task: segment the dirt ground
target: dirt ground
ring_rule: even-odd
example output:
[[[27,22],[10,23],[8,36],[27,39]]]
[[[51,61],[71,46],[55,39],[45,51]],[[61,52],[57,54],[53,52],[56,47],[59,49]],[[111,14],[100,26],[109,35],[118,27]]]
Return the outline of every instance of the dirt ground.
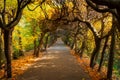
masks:
[[[58,39],[57,43],[55,43],[52,47],[48,48],[47,52],[42,53],[44,54],[42,58],[38,58],[38,60],[32,65],[22,74],[18,76],[17,75],[17,80],[91,80],[91,79],[87,73],[82,69],[80,65],[77,61],[75,57],[76,56],[71,55],[70,53],[70,49],[63,44],[64,43],[59,40]]]

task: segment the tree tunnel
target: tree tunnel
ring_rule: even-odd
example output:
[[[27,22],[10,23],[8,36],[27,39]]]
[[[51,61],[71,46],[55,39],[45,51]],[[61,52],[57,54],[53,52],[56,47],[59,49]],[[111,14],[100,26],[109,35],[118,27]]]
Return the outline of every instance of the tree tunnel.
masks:
[[[111,78],[112,80],[112,75],[115,74],[119,77],[120,77],[119,61],[120,59],[120,50],[119,52],[120,46],[119,47],[120,41],[120,29],[119,25],[120,21],[120,7],[119,5],[120,1],[118,0],[64,0],[12,0],[14,1],[8,0],[1,0],[0,3],[0,57],[0,68],[5,62],[6,69],[5,71],[8,78],[12,77],[12,68],[11,64],[12,60],[12,56],[15,58],[20,57],[18,56],[25,55],[21,53],[23,52],[31,49],[35,49],[34,50],[33,56],[37,57],[39,56],[39,52],[46,50],[46,48],[51,46],[55,42],[58,37],[61,37],[65,44],[69,46],[72,50],[74,50],[77,55],[82,58],[84,54],[89,56],[90,58],[90,67],[94,69],[97,64],[98,66],[98,71],[99,73],[104,65],[107,69],[107,74],[105,78],[110,80]],[[4,54],[5,56],[2,55]]]

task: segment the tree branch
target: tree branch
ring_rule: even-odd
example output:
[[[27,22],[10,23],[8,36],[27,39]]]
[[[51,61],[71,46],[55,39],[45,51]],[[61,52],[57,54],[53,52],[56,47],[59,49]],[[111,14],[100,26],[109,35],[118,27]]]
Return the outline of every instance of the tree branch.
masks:
[[[87,4],[91,7],[98,12],[104,13],[107,12],[111,12],[111,9],[107,8],[101,9],[99,9],[99,7],[94,5],[90,0],[86,0]]]
[[[40,6],[40,4],[35,7],[36,8],[30,9],[30,8],[27,4],[27,8],[29,11],[33,11]]]

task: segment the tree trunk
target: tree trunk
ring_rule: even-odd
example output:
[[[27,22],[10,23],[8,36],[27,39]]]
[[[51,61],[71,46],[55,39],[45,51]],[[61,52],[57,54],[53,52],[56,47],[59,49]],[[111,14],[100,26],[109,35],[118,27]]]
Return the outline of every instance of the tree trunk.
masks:
[[[75,35],[74,39],[75,47],[74,51],[75,49],[75,53],[77,53],[77,40]]]
[[[12,77],[12,73],[11,62],[11,54],[10,45],[11,39],[10,41],[11,37],[10,39],[11,33],[10,32],[12,31],[9,30],[4,30],[4,49],[6,60],[6,66],[7,68],[6,72],[7,78],[11,78]]]
[[[45,34],[41,34],[41,39],[40,37],[39,43],[37,48],[36,55],[34,56],[39,57],[39,53],[41,46],[43,38]]]
[[[69,43],[70,45],[71,50],[74,48],[75,42],[73,41]]]
[[[36,26],[38,25],[34,25],[33,28],[33,32],[32,36],[34,37],[34,43],[33,41],[34,47],[34,51],[33,56],[35,56],[37,52],[37,41],[35,37],[36,30]],[[33,21],[34,21],[34,20],[33,19]]]
[[[37,52],[37,46],[36,42],[37,42],[35,38],[34,41],[34,51],[33,55],[35,56]]]
[[[22,39],[20,35],[21,33],[18,29],[19,39],[19,47],[20,45],[19,52],[19,56],[24,56],[23,52],[22,48],[23,50],[22,45]]]
[[[45,46],[44,47],[46,51],[46,49],[48,44],[48,40],[49,34],[48,34],[45,40]]]
[[[110,50],[109,57],[108,68],[107,75],[107,79],[112,80],[112,73],[113,67],[114,57],[114,53],[115,41],[115,26],[113,26],[114,28],[112,34],[111,41]]]
[[[105,51],[107,47],[107,43],[109,38],[109,36],[107,37],[106,38],[103,49],[101,55],[100,63],[99,66],[98,71],[101,71],[101,67],[103,62]]]
[[[98,53],[100,48],[101,41],[98,37],[95,41],[97,42],[95,42],[96,46],[93,51],[91,57],[90,63],[90,67],[93,68],[95,64],[95,58]]]
[[[80,54],[80,58],[82,58],[85,47],[85,40],[84,42],[83,40],[81,49]]]

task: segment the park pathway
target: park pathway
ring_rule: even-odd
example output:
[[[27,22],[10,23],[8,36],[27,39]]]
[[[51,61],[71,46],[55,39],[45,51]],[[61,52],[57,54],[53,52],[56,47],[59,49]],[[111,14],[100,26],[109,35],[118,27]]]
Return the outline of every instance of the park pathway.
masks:
[[[45,55],[32,65],[26,72],[21,75],[20,74],[17,78],[17,80],[91,80],[88,74],[84,72],[84,71],[81,67],[77,61],[75,57],[70,54],[70,49],[64,45],[62,41],[59,38],[57,41],[52,47],[48,48],[47,53],[44,53]]]

